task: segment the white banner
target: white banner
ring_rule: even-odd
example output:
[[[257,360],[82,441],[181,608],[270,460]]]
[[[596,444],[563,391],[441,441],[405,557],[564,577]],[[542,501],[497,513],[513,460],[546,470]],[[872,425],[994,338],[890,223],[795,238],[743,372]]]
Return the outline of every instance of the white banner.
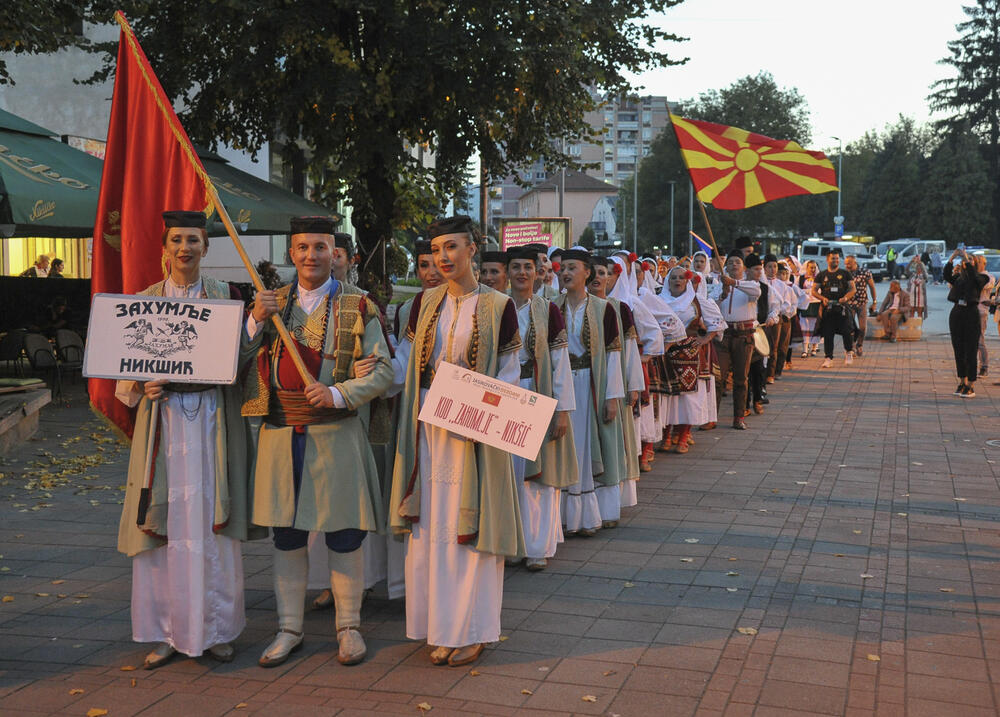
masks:
[[[174,383],[232,384],[236,377],[240,338],[244,316],[244,304],[239,300],[186,299],[131,295],[97,294],[93,297],[82,372],[85,377],[146,381],[156,379],[168,379]]]
[[[506,451],[530,460],[535,460],[548,433],[552,416],[557,403],[555,399],[447,362],[440,362],[417,419],[468,438]]]

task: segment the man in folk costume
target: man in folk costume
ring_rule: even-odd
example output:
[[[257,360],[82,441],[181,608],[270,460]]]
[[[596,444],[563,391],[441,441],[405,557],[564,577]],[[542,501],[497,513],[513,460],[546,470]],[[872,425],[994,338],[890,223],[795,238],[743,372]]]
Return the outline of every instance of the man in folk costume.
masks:
[[[162,643],[145,658],[144,667],[149,670],[165,664],[178,652],[197,657],[205,651],[220,661],[232,661],[234,653],[231,643],[245,627],[240,540],[266,535],[249,524],[248,479],[253,450],[246,421],[240,415],[240,387],[193,384],[172,384],[163,379],[144,382],[118,381],[115,396],[129,407],[138,405],[118,539],[118,550],[133,558],[133,596],[131,607],[134,640]],[[220,299],[240,298],[237,292],[224,282],[200,274],[200,263],[208,248],[205,216],[202,212],[164,211],[163,253],[168,265],[168,277],[140,292],[149,296]],[[158,442],[147,511],[140,511],[140,493],[146,485],[145,458],[150,439]],[[149,436],[152,411],[159,410],[158,436]]]
[[[621,483],[620,507],[630,507],[637,504],[637,484],[639,473],[651,470],[648,457],[644,455],[641,439],[641,400],[644,393],[648,407],[648,388],[645,367],[652,357],[663,352],[663,343],[659,327],[649,311],[639,302],[636,294],[629,295],[623,291],[624,284],[616,281],[619,275],[611,276],[609,266],[617,264],[609,259],[593,256],[595,278],[590,282],[589,289],[594,296],[608,300],[618,311],[620,336],[625,336],[623,370],[623,379],[628,393],[623,410],[623,431],[626,443],[627,479]],[[608,522],[616,523],[617,519],[603,515],[604,527],[615,527]],[[609,295],[609,291],[616,292],[616,296]]]
[[[767,383],[771,384],[781,376],[791,339],[791,317],[797,309],[797,297],[787,282],[779,276],[779,262],[775,255],[769,254],[764,257],[764,266],[765,278],[770,288],[770,294],[779,301],[780,305],[777,324],[774,333],[774,339],[768,364]]]
[[[522,345],[519,354],[522,387],[556,399],[557,403],[552,426],[536,460],[531,461],[512,455],[514,471],[518,482],[520,509],[524,533],[526,554],[525,565],[529,571],[538,571],[547,567],[547,559],[555,555],[557,546],[563,539],[560,509],[560,491],[578,482],[578,472],[573,438],[570,428],[570,413],[576,407],[566,330],[562,314],[551,302],[534,294],[532,290],[537,269],[537,259],[534,252],[515,249],[508,252],[507,272],[511,281],[511,293],[516,309]]]
[[[253,518],[257,524],[271,526],[274,540],[274,579],[280,631],[258,662],[265,667],[280,665],[303,644],[302,628],[308,568],[306,547],[309,531],[322,531],[328,548],[341,664],[356,664],[365,658],[366,646],[358,630],[364,582],[361,544],[367,532],[380,530],[384,523],[377,471],[359,409],[391,387],[393,374],[389,349],[384,338],[378,308],[357,288],[332,278],[333,220],[327,217],[303,217],[292,219],[290,256],[297,269],[297,282],[277,291],[259,291],[246,327],[244,358],[253,360],[245,386],[243,415],[262,417],[254,477]],[[267,319],[280,313],[314,381],[306,385]],[[371,355],[377,360],[373,371],[361,379],[355,376],[354,361]]]
[[[436,265],[446,284],[417,294],[397,356],[398,364],[406,367],[405,376],[396,376],[403,388],[390,507],[390,524],[394,533],[408,535],[406,566],[407,637],[429,641],[432,664],[462,665],[477,660],[485,643],[499,640],[504,557],[523,557],[525,548],[516,483],[509,453],[416,420],[438,366],[443,360],[516,385],[521,373],[517,352],[521,345],[515,306],[510,297],[477,283],[472,270],[474,225],[469,217],[460,216],[435,221],[428,230]]]
[[[744,258],[747,279],[758,282],[762,293],[757,302],[757,325],[767,338],[768,350],[774,343],[776,332],[780,319],[781,301],[770,288],[765,278],[762,261],[758,255],[752,253]],[[749,415],[751,405],[755,414],[762,414],[769,401],[766,396],[766,366],[769,356],[756,349],[756,341],[748,376],[748,388],[747,405],[744,412]]]
[[[480,277],[481,283],[502,293],[509,293],[509,280],[507,270],[507,252],[499,251],[483,251],[481,257],[480,268]]]
[[[677,315],[684,326],[690,350],[697,350],[697,358],[683,368],[690,373],[685,378],[688,384],[695,383],[693,388],[668,397],[667,419],[675,435],[674,450],[678,453],[686,453],[690,444],[691,426],[708,424],[717,421],[717,410],[713,372],[714,354],[711,341],[721,336],[726,326],[718,307],[714,301],[699,295],[696,287],[701,281],[701,275],[678,266],[671,270],[667,278],[666,290],[660,295]]]
[[[729,370],[733,373],[733,429],[745,430],[744,414],[746,405],[748,373],[753,352],[753,336],[757,315],[757,301],[761,294],[760,282],[745,280],[744,252],[735,248],[728,256],[721,276],[722,290],[717,302],[727,326],[720,341],[716,342],[720,371],[720,379],[716,386],[716,400],[719,405]]]
[[[618,315],[607,301],[587,293],[587,286],[593,276],[589,253],[581,250],[563,251],[560,274],[560,285],[564,291],[554,302],[563,314],[567,328],[576,407],[571,416],[571,420],[580,480],[563,493],[562,514],[565,535],[593,536],[602,524],[601,504],[620,503],[620,482],[626,477],[625,448],[620,409],[621,400],[625,395],[621,358],[622,343],[618,328]]]

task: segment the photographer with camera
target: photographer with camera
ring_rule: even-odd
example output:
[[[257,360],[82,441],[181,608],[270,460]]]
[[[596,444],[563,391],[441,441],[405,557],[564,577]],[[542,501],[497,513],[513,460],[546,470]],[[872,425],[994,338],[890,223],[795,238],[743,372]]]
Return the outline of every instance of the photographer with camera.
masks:
[[[825,361],[820,366],[826,368],[832,367],[834,336],[838,334],[842,336],[845,352],[845,364],[850,365],[854,359],[852,334],[854,329],[853,314],[850,303],[856,292],[852,274],[840,266],[841,253],[839,249],[833,249],[826,255],[827,269],[816,275],[811,295],[822,303],[818,327],[818,331],[824,338]]]
[[[979,308],[982,292],[988,281],[988,275],[978,272],[976,260],[966,253],[963,244],[952,253],[944,268],[944,279],[950,286],[948,300],[954,304],[949,316],[949,327],[958,376],[960,381],[954,395],[970,398],[975,396],[974,386],[977,376],[977,356],[981,331],[981,322]]]

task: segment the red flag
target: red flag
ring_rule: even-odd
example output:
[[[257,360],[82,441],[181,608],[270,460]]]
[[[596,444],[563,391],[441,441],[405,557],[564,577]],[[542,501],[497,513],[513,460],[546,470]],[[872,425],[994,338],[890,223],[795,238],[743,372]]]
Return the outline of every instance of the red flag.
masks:
[[[670,115],[682,155],[700,200],[718,209],[735,210],[790,196],[838,191],[836,176],[831,162],[822,152],[805,150],[794,141],[778,140],[734,127]]]
[[[161,237],[163,232],[162,211],[189,210],[210,212],[212,206],[207,189],[209,180],[201,163],[126,19],[118,11],[114,17],[121,27],[115,82],[93,244],[92,271],[92,293],[135,293],[164,278]],[[107,379],[88,379],[92,405],[131,437],[133,427],[133,412],[114,397],[115,382]]]

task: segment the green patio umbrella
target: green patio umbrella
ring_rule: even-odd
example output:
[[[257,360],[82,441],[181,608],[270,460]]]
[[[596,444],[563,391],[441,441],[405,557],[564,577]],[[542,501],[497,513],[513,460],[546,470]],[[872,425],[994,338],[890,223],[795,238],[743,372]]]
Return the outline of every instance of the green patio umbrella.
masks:
[[[232,166],[220,156],[210,151],[199,147],[197,151],[207,173],[211,178],[230,217],[243,235],[258,235],[287,234],[289,230],[289,220],[295,216],[305,216],[322,215],[339,217],[329,210],[294,193],[255,177]],[[225,234],[224,228],[216,215],[211,234]]]
[[[92,235],[95,218],[102,167],[101,160],[58,141],[54,133],[8,112],[0,110],[0,236],[83,237]]]

